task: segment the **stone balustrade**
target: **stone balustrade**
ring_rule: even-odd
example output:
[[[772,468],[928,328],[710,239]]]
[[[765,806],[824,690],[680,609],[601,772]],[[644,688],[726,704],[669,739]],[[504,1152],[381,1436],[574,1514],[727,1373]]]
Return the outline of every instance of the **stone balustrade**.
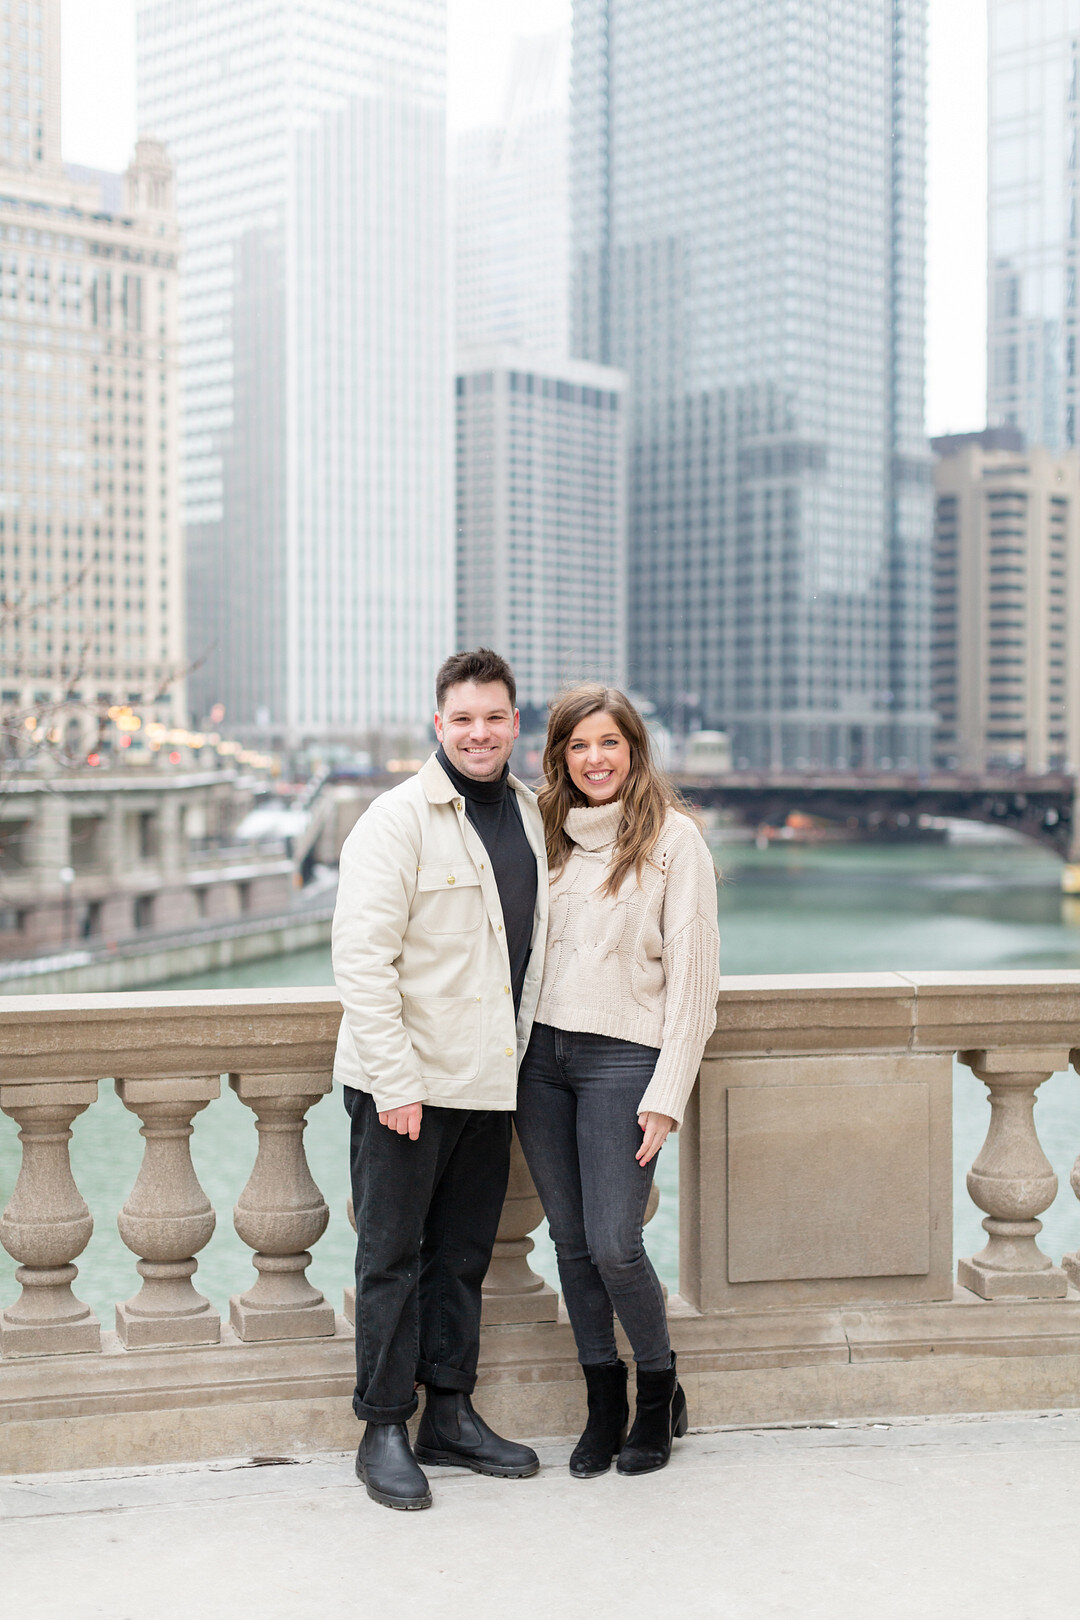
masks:
[[[723,981],[717,1025],[680,1138],[680,1282],[668,1305],[681,1370],[698,1422],[1075,1403],[1080,1381],[1080,1251],[1057,1257],[1040,1245],[1041,1217],[1060,1193],[1036,1132],[1037,1089],[1080,1059],[1080,972],[739,977]],[[306,1273],[332,1215],[304,1153],[305,1121],[328,1093],[340,1004],[331,989],[10,998],[0,1005],[0,1109],[18,1127],[0,1132],[0,1163],[21,1163],[0,1228],[21,1292],[0,1313],[0,1468],[54,1468],[350,1443],[352,1279],[342,1275],[338,1301],[325,1298]],[[481,1378],[490,1415],[520,1433],[571,1433],[582,1402],[572,1342],[555,1293],[528,1262],[542,1211],[516,1143],[508,1194],[486,1287]],[[238,1238],[253,1251],[254,1280],[238,1275],[226,1322],[197,1286],[198,1259],[219,1220],[192,1166],[191,1137],[222,1096],[222,1076],[252,1115],[235,1130],[235,1160],[251,1169],[232,1216]],[[110,1080],[145,1141],[138,1176],[119,1210],[90,1212],[73,1178],[68,1153],[72,1124]],[[953,1257],[952,1086],[956,1058],[987,1087],[988,1134],[967,1178],[988,1239],[978,1254]],[[78,1262],[97,1219],[114,1215],[142,1285],[103,1325],[79,1296]],[[1080,1199],[1080,1157],[1069,1193]]]

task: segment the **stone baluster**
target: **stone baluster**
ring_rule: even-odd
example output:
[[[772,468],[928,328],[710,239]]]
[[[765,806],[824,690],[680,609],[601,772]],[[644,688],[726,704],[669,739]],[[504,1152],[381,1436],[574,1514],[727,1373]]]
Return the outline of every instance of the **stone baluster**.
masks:
[[[0,1084],[0,1108],[18,1123],[23,1152],[19,1174],[9,1203],[0,1220],[0,1243],[19,1264],[15,1275],[23,1288],[20,1297],[0,1315],[0,1351],[5,1357],[100,1351],[100,1325],[92,1311],[71,1292],[78,1268],[72,1263],[84,1250],[93,1231],[93,1220],[71,1174],[69,1151],[72,1122],[97,1098],[99,1082],[63,1080]]]
[[[254,1251],[253,1263],[259,1275],[252,1289],[230,1301],[231,1322],[239,1338],[250,1341],[328,1336],[335,1332],[334,1309],[304,1275],[311,1260],[310,1248],[327,1228],[329,1209],[311,1175],[303,1145],[306,1112],[332,1088],[328,1072],[306,1073],[230,1075],[230,1083],[241,1100],[255,1112],[259,1142],[255,1166],[234,1210],[236,1232]]]
[[[191,1282],[198,1263],[194,1256],[206,1245],[215,1230],[216,1216],[198,1180],[189,1154],[194,1116],[220,1095],[220,1076],[118,1077],[115,1088],[125,1106],[140,1118],[145,1147],[139,1174],[117,1222],[122,1241],[139,1257],[135,1267],[144,1282],[136,1296],[116,1308],[116,1329],[126,1348],[217,1343],[220,1338],[221,1317]]]
[[[1080,1249],[1063,1256],[1063,1269],[1074,1288],[1080,1290]],[[1070,1185],[1076,1197],[1080,1200],[1080,1156],[1078,1156],[1072,1168],[1070,1179]],[[1080,1072],[1080,1050],[1074,1050],[1070,1055],[1071,1065]]]
[[[349,1323],[355,1325],[355,1298],[356,1294],[355,1283],[349,1285],[344,1289],[343,1306],[343,1312]],[[356,1232],[355,1208],[351,1194],[347,1201],[346,1210],[348,1221],[354,1233]]]
[[[556,1321],[558,1308],[558,1294],[528,1266],[528,1256],[535,1246],[530,1234],[543,1220],[543,1210],[515,1132],[512,1143],[509,1182],[490,1265],[483,1284],[483,1324],[500,1325]]]
[[[976,1256],[958,1261],[958,1282],[985,1299],[1042,1299],[1063,1297],[1067,1289],[1067,1275],[1039,1249],[1036,1239],[1043,1225],[1037,1217],[1052,1204],[1059,1184],[1039,1142],[1033,1115],[1036,1090],[1046,1079],[1068,1065],[1068,1053],[1052,1049],[961,1052],[960,1058],[988,1088],[991,1112],[988,1134],[966,1182],[973,1201],[988,1214],[982,1224],[989,1237],[986,1245]]]

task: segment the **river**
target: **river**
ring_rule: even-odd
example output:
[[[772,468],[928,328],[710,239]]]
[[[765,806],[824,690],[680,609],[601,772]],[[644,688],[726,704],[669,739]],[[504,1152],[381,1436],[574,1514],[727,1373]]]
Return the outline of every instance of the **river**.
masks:
[[[1070,923],[1059,890],[1060,865],[1052,855],[1029,845],[979,843],[967,845],[771,845],[720,844],[722,961],[727,974],[1080,967],[1080,924]],[[77,1291],[112,1326],[112,1304],[136,1292],[134,1259],[119,1240],[114,1218],[138,1172],[142,1146],[136,1119],[124,1111],[109,1084],[102,1084],[100,1102],[75,1122],[71,1156],[77,1181],[95,1216],[96,1231],[80,1263]],[[195,1120],[193,1161],[219,1218],[218,1230],[200,1258],[196,1283],[226,1313],[229,1293],[242,1291],[253,1277],[249,1254],[233,1233],[230,1211],[248,1175],[255,1145],[253,1116],[230,1092]],[[345,1118],[338,1095],[330,1095],[312,1111],[306,1139],[312,1171],[331,1207],[331,1224],[316,1250],[309,1275],[340,1309],[341,1290],[351,1273],[352,1235],[345,1216],[347,1185]],[[1055,1258],[1080,1247],[1080,1209],[1067,1180],[1080,1146],[1080,1077],[1057,1074],[1040,1089],[1035,1112],[1041,1140],[1061,1183],[1058,1199],[1044,1218],[1043,1246]],[[984,1137],[989,1116],[985,1089],[966,1069],[956,1066],[954,1120],[957,1255],[974,1253],[985,1241],[963,1179]],[[218,988],[281,985],[325,985],[333,982],[328,947],[169,983],[161,988]],[[677,1152],[672,1141],[660,1160],[661,1207],[647,1231],[648,1246],[664,1282],[677,1287]],[[11,1120],[0,1119],[0,1203],[6,1201],[18,1166],[18,1148]],[[534,1265],[554,1282],[553,1255],[545,1231],[538,1234]],[[16,1293],[11,1261],[0,1253],[0,1302]]]

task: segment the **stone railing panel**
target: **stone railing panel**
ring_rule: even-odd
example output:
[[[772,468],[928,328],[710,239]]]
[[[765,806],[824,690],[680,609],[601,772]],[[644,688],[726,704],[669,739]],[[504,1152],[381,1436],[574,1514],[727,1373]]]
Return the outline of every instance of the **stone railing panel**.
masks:
[[[684,1124],[680,1172],[681,1294],[703,1312],[799,1305],[948,1298],[952,1290],[951,1060],[934,1054],[844,1052],[831,1056],[727,1058],[704,1063],[695,1106]]]
[[[69,1152],[72,1122],[98,1098],[97,1080],[42,1079],[30,1084],[0,1083],[0,1109],[18,1123],[22,1154],[19,1174],[9,1203],[0,1220],[0,1243],[19,1264],[15,1275],[23,1292],[0,1316],[0,1351],[5,1357],[100,1351],[100,1326],[94,1313],[71,1290],[79,1269],[72,1263],[84,1250],[93,1232],[93,1218],[72,1177]]]
[[[220,1075],[161,1078],[132,1077],[116,1079],[116,1090],[125,1106],[140,1118],[145,1147],[139,1176],[118,1218],[119,1235],[138,1258],[135,1268],[144,1280],[138,1295],[116,1307],[116,1329],[122,1343],[129,1348],[216,1343],[220,1337],[220,1317],[191,1281],[198,1264],[194,1257],[209,1242],[216,1224],[215,1214],[196,1176],[189,1149],[194,1116],[220,1095]]]

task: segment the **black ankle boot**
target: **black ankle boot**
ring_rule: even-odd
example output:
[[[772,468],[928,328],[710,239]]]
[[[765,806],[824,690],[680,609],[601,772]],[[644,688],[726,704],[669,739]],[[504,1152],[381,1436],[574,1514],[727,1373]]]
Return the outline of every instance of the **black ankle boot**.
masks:
[[[469,1396],[461,1391],[437,1389],[428,1385],[426,1402],[418,1430],[415,1455],[423,1463],[463,1466],[481,1474],[507,1478],[529,1477],[539,1470],[539,1459],[531,1448],[498,1436],[474,1410]]]
[[[356,1460],[356,1475],[363,1480],[369,1496],[375,1501],[392,1508],[403,1510],[423,1509],[432,1506],[432,1498],[426,1477],[416,1462],[405,1423],[376,1424],[369,1421],[359,1447]]]
[[[621,1360],[613,1364],[582,1366],[588,1393],[588,1417],[586,1426],[570,1458],[569,1471],[577,1478],[597,1477],[609,1470],[613,1459],[626,1439],[629,1411],[627,1397],[627,1367]]]
[[[677,1381],[676,1362],[673,1352],[670,1369],[658,1372],[637,1371],[637,1403],[633,1426],[618,1458],[617,1469],[622,1474],[639,1474],[662,1469],[669,1462],[672,1440],[685,1434],[688,1422],[685,1395]]]

